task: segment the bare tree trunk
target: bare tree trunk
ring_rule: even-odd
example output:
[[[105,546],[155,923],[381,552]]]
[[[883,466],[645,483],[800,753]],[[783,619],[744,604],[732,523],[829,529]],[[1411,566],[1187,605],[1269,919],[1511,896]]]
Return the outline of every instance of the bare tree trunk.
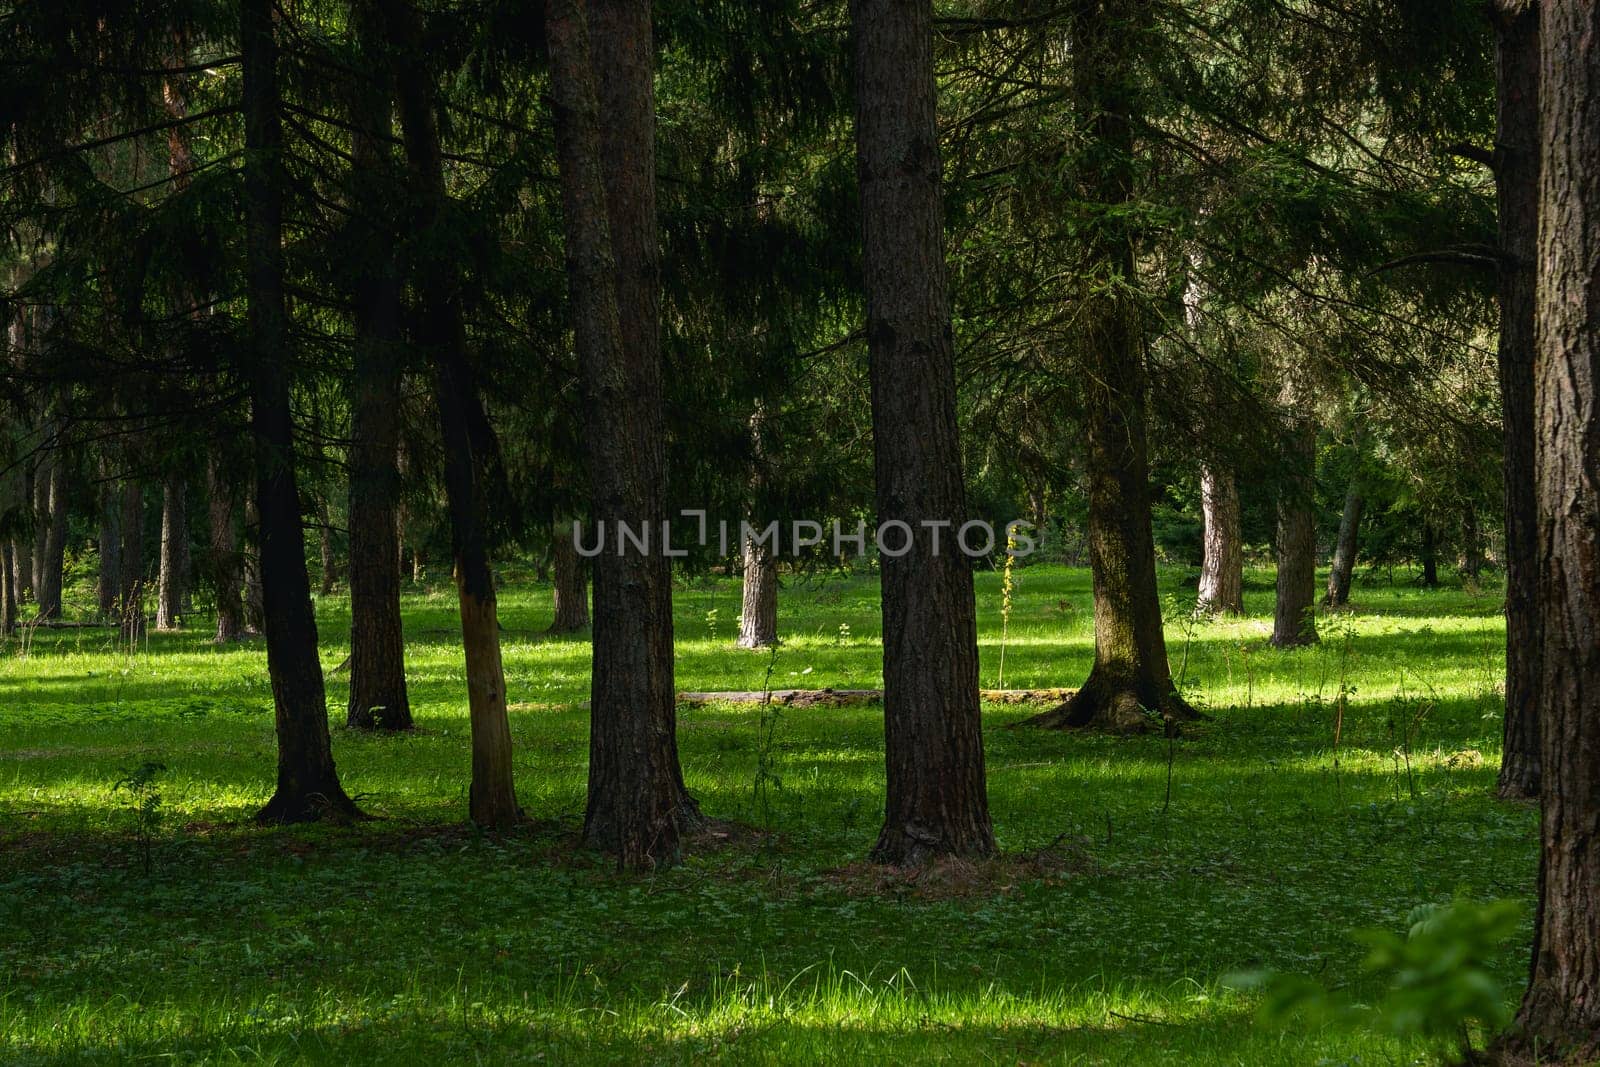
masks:
[[[573,543],[572,524],[557,523],[552,535],[552,566],[554,574],[554,620],[549,630],[553,633],[568,633],[579,632],[590,627],[587,581],[583,563]]]
[[[237,493],[226,477],[220,461],[213,457],[207,467],[208,497],[209,561],[217,608],[216,643],[236,641],[242,634],[244,610],[240,590],[242,575],[242,559],[238,551],[235,525],[237,510]]]
[[[1334,555],[1331,561],[1323,604],[1329,607],[1342,607],[1348,603],[1358,548],[1359,527],[1365,500],[1353,483],[1348,491],[1341,516]]]
[[[48,541],[51,522],[49,500],[54,467],[59,460],[58,454],[52,451],[43,454],[36,465],[32,482],[34,519],[32,550],[30,554],[32,569],[30,586],[37,604],[43,609],[42,594],[47,592],[48,581],[45,577]]]
[[[1535,460],[1538,525],[1538,603],[1547,653],[1542,659],[1542,850],[1530,980],[1514,1026],[1518,1051],[1543,1063],[1591,1063],[1600,1057],[1600,839],[1600,530],[1600,467],[1595,460],[1600,437],[1600,263],[1600,9],[1588,0],[1545,0],[1541,5],[1541,160],[1535,383]]]
[[[1310,388],[1298,367],[1286,367],[1281,401],[1285,411],[1285,425],[1282,432],[1283,470],[1277,505],[1277,575],[1273,645],[1282,648],[1312,644],[1318,640],[1314,616],[1315,597],[1316,533],[1314,491],[1316,432]]]
[[[187,486],[181,475],[168,475],[163,486],[162,524],[157,594],[156,629],[162,631],[179,630],[183,594],[187,579],[183,547],[188,537]]]
[[[1537,598],[1537,516],[1533,444],[1535,437],[1534,387],[1535,264],[1537,260],[1539,179],[1539,5],[1525,0],[1496,0],[1497,124],[1494,164],[1499,224],[1498,300],[1500,309],[1498,361],[1502,403],[1504,458],[1507,667],[1503,751],[1497,793],[1508,800],[1535,797],[1539,793],[1540,755],[1538,700],[1542,643]]]
[[[649,0],[593,0],[587,21],[577,0],[547,0],[546,22],[572,306],[588,427],[584,440],[594,522],[616,537],[622,523],[635,532],[660,535],[665,517],[665,465],[658,307],[658,237],[656,229],[652,37]],[[593,648],[590,765],[583,840],[633,867],[677,862],[682,832],[699,821],[698,808],[683,784],[677,753],[669,560],[658,551],[629,549],[597,555],[593,564]]]
[[[263,634],[265,629],[264,593],[261,566],[260,541],[260,520],[254,491],[246,495],[244,508],[247,549],[241,556],[241,564],[243,580],[243,615],[246,634]]]
[[[1201,467],[1201,498],[1203,522],[1203,558],[1198,594],[1198,604],[1201,610],[1236,615],[1243,614],[1242,585],[1243,551],[1240,506],[1235,475],[1232,469],[1216,461],[1205,461]]]
[[[744,546],[741,613],[737,647],[752,649],[772,647],[778,643],[777,622],[777,599],[778,587],[777,562],[768,546],[756,542],[754,538],[747,538]]]
[[[109,463],[102,459],[100,469],[98,547],[99,567],[96,590],[97,612],[102,619],[111,619],[116,613],[121,589],[120,572],[120,498],[116,483],[110,479]]]
[[[18,612],[13,565],[13,548],[10,541],[0,541],[0,640],[7,638],[15,631],[18,619]]]
[[[1463,505],[1462,520],[1462,573],[1471,582],[1475,584],[1480,578],[1484,562],[1484,550],[1481,530],[1475,505],[1469,501]]]
[[[1422,570],[1421,583],[1424,588],[1431,589],[1438,587],[1436,530],[1431,522],[1425,520],[1422,525],[1421,535],[1420,560]]]
[[[144,523],[143,486],[136,480],[130,479],[123,482],[121,494],[120,590],[118,611],[124,640],[135,640],[145,631],[144,601],[145,594]]]
[[[288,823],[328,817],[355,818],[361,814],[342,788],[332,756],[323,679],[307,570],[295,460],[288,357],[288,322],[283,290],[281,137],[272,0],[240,0],[240,22],[245,136],[244,193],[246,276],[250,354],[251,429],[254,444],[264,616],[269,674],[274,696],[278,757],[277,790],[256,818],[265,823]]]
[[[58,449],[51,457],[43,517],[44,535],[36,582],[39,618],[58,619],[62,613],[65,555],[69,513],[69,457]]]

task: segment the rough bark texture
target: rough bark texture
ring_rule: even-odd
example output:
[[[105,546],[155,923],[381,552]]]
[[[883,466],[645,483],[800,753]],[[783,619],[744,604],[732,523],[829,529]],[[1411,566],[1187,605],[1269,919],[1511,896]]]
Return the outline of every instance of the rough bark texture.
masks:
[[[923,865],[944,856],[983,857],[996,850],[988,808],[978,691],[975,607],[971,570],[950,536],[966,519],[955,398],[954,358],[944,256],[932,44],[932,4],[926,0],[851,0],[856,68],[856,119],[878,523],[905,522],[912,534],[908,552],[881,557],[887,790],[884,822],[872,858],[891,865]]]
[[[457,268],[447,257],[437,259],[432,252],[451,246],[441,230],[449,224],[440,145],[432,93],[435,84],[426,62],[420,29],[410,8],[389,9],[398,58],[396,89],[414,211],[411,222],[416,238],[417,260],[412,265],[421,299],[414,338],[433,363],[435,400],[439,413],[466,671],[472,744],[472,780],[469,803],[470,819],[481,827],[506,828],[522,820],[513,785],[512,744],[500,644],[496,594],[489,552],[489,504],[484,482],[495,446],[468,359]]]
[[[1494,160],[1500,246],[1498,363],[1504,432],[1506,676],[1503,756],[1498,783],[1498,795],[1511,800],[1538,796],[1540,771],[1538,699],[1542,642],[1536,600],[1536,493],[1534,477],[1534,377],[1535,263],[1537,255],[1539,176],[1539,42],[1537,5],[1526,0],[1496,0],[1497,126]]]
[[[1242,584],[1243,552],[1240,507],[1234,471],[1216,461],[1206,461],[1201,466],[1201,496],[1203,523],[1203,554],[1201,575],[1197,599],[1200,610],[1235,615],[1243,614]]]
[[[574,633],[588,629],[590,622],[587,581],[584,563],[574,547],[572,523],[558,523],[553,531],[551,546],[551,565],[554,576],[553,594],[554,604],[554,620],[549,629],[551,633]]]
[[[588,20],[577,0],[548,0],[546,11],[569,281],[588,429],[584,438],[593,520],[614,537],[621,523],[659,535],[665,515],[665,469],[658,308],[658,237],[656,229],[652,35],[648,0],[602,0],[588,5]],[[676,746],[669,560],[658,551],[621,550],[620,544],[593,561],[593,647],[590,759],[584,841],[616,855],[623,867],[675,862],[680,855],[680,834],[700,817],[683,784]]]
[[[777,597],[778,589],[777,562],[768,546],[756,543],[755,538],[747,538],[744,546],[740,627],[737,642],[738,647],[749,649],[766,648],[778,644],[777,623]]]
[[[261,822],[281,823],[360,815],[340,785],[332,756],[315,618],[311,601],[295,467],[288,358],[288,328],[283,286],[281,137],[272,0],[240,0],[245,136],[244,184],[246,280],[250,350],[249,378],[267,659],[274,698],[278,756],[276,792],[256,817]]]
[[[1357,555],[1360,520],[1364,506],[1364,498],[1353,484],[1348,491],[1342,511],[1335,549],[1331,562],[1323,604],[1330,607],[1342,607],[1348,603],[1354,567]]]
[[[1529,985],[1515,1022],[1520,1046],[1543,1055],[1540,1062],[1593,1063],[1600,1055],[1600,750],[1600,444],[1600,9],[1586,0],[1544,0],[1541,6],[1541,160],[1535,383],[1538,597],[1546,653],[1542,663],[1542,843],[1539,896]]]
[[[137,481],[131,479],[123,483],[121,494],[120,588],[118,602],[118,614],[124,639],[133,639],[142,634],[145,628],[144,605],[145,594],[144,521],[143,488]]]
[[[1048,727],[1097,727],[1119,732],[1139,732],[1198,716],[1174,689],[1167,656],[1157,584],[1148,479],[1146,341],[1142,332],[1140,307],[1129,295],[1135,272],[1133,234],[1108,219],[1091,230],[1089,251],[1097,273],[1079,314],[1078,366],[1086,391],[1088,542],[1094,598],[1095,660],[1087,681],[1068,702],[1028,723]],[[1132,110],[1137,88],[1127,53],[1130,37],[1124,9],[1107,1],[1082,4],[1074,31],[1074,95],[1091,119],[1095,148],[1084,163],[1078,177],[1083,199],[1117,211],[1134,200]]]
[[[1316,536],[1314,489],[1316,427],[1311,412],[1311,389],[1298,368],[1291,366],[1286,369],[1280,400],[1286,414],[1282,434],[1282,473],[1278,492],[1276,548],[1277,570],[1274,627],[1271,643],[1279,649],[1311,644],[1318,640],[1314,617],[1315,596]]]
[[[188,533],[187,488],[182,476],[170,475],[164,483],[160,552],[157,590],[156,629],[169,632],[179,628],[185,586],[187,581],[187,556],[186,545]]]
[[[237,640],[242,634],[244,609],[240,591],[242,576],[242,558],[238,550],[235,524],[238,505],[236,492],[224,473],[220,461],[213,457],[207,466],[209,551],[207,557],[216,600],[217,614],[215,641],[221,643]]]
[[[373,211],[393,187],[394,168],[388,143],[392,135],[392,91],[386,78],[360,81],[352,103],[352,157],[350,200],[355,209],[353,243],[368,255],[355,288],[355,356],[350,388],[351,426],[349,500],[349,576],[351,619],[350,685],[346,719],[349,727],[403,730],[413,726],[406,682],[400,590],[398,512],[401,484],[398,464],[401,388],[400,341],[401,280],[392,250],[398,238],[393,224]],[[372,3],[357,2],[353,14],[359,45],[366,56],[380,56],[381,30]]]
[[[43,495],[44,507],[41,517],[43,528],[42,550],[37,559],[36,590],[39,617],[43,619],[59,618],[62,611],[65,555],[69,512],[69,456],[57,450],[49,458],[49,472]]]

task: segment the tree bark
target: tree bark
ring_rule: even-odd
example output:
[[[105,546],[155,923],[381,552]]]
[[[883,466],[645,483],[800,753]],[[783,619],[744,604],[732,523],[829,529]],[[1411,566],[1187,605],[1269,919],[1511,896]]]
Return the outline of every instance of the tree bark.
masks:
[[[65,556],[69,513],[69,465],[67,455],[58,449],[51,454],[42,515],[44,533],[42,549],[37,561],[36,591],[38,604],[38,618],[55,619],[62,615]]]
[[[778,589],[777,562],[769,547],[757,543],[752,536],[746,539],[743,552],[742,596],[739,635],[736,643],[738,647],[748,649],[768,648],[778,644],[777,621],[777,597]]]
[[[34,519],[32,549],[30,556],[32,571],[30,578],[30,585],[36,604],[42,607],[41,594],[47,592],[46,565],[47,549],[51,520],[49,501],[54,467],[59,457],[53,450],[40,455],[34,470],[32,485],[33,498],[32,503]]]
[[[1277,501],[1277,573],[1273,645],[1282,649],[1311,644],[1318,640],[1314,617],[1316,549],[1314,485],[1316,425],[1311,412],[1311,391],[1298,368],[1289,367],[1280,398],[1286,413],[1281,439],[1283,467]]]
[[[18,613],[13,566],[13,548],[10,541],[0,540],[0,641],[8,637],[16,630]]]
[[[283,283],[282,222],[282,150],[272,0],[240,0],[240,26],[245,134],[244,191],[246,283],[249,335],[251,426],[254,448],[261,571],[268,666],[274,696],[278,757],[276,792],[257,816],[258,822],[283,823],[361,815],[340,785],[331,750],[323,676],[318,655],[316,623],[311,601],[295,462],[288,354],[288,325]]]
[[[467,679],[472,745],[472,781],[469,803],[471,821],[485,828],[507,828],[523,818],[513,786],[512,745],[498,626],[496,592],[489,554],[489,503],[484,483],[496,447],[468,360],[456,265],[446,257],[429,251],[451,246],[443,231],[449,224],[440,145],[432,96],[434,82],[423,53],[421,30],[411,9],[397,6],[388,12],[399,64],[395,83],[415,216],[411,221],[420,255],[412,266],[421,297],[415,339],[433,363],[435,400],[439,415]]]
[[[392,132],[392,92],[386,79],[360,79],[351,105],[352,133],[351,199],[355,247],[368,251],[355,292],[355,356],[350,395],[349,570],[351,621],[350,687],[346,721],[350,727],[407,730],[413,725],[406,683],[399,569],[398,508],[401,486],[398,465],[401,388],[401,278],[392,252],[399,235],[372,210],[394,194],[396,176],[388,147]],[[370,0],[358,0],[352,16],[360,50],[382,71],[380,23]]]
[[[1430,521],[1424,521],[1421,530],[1420,561],[1422,570],[1421,582],[1422,588],[1433,589],[1438,587],[1436,529]]]
[[[188,537],[187,487],[181,475],[173,474],[168,476],[163,486],[162,524],[157,594],[156,628],[160,631],[179,630],[183,595],[187,579],[184,546]]]
[[[1135,199],[1133,109],[1138,90],[1128,53],[1130,34],[1125,11],[1107,0],[1082,4],[1072,43],[1075,54],[1074,95],[1090,119],[1097,148],[1083,165],[1079,177],[1083,200],[1107,207],[1107,217],[1092,227],[1088,250],[1094,272],[1080,312],[1079,369],[1086,383],[1088,542],[1094,600],[1095,660],[1087,681],[1070,700],[1028,723],[1048,727],[1097,727],[1119,732],[1140,732],[1162,723],[1168,731],[1199,714],[1173,689],[1157,586],[1148,477],[1146,345],[1138,302],[1129,293],[1136,276],[1133,234],[1114,215]]]
[[[661,534],[665,517],[665,465],[658,307],[658,237],[656,229],[652,35],[648,0],[598,0],[586,6],[574,0],[547,0],[546,19],[571,299],[588,430],[584,438],[593,520],[616,538],[621,523],[648,536]],[[682,832],[699,822],[698,809],[683,783],[676,746],[669,560],[659,551],[624,549],[620,543],[593,559],[593,649],[589,783],[583,837],[587,845],[615,854],[623,867],[676,863]]]
[[[1462,519],[1462,572],[1465,578],[1475,585],[1481,576],[1484,560],[1484,551],[1481,531],[1476,507],[1470,501],[1463,504]]]
[[[1365,500],[1353,483],[1348,490],[1341,516],[1334,555],[1331,561],[1323,604],[1329,607],[1342,607],[1348,603],[1358,548],[1359,527]]]
[[[98,553],[99,565],[96,590],[97,612],[102,619],[110,619],[116,615],[121,590],[120,571],[120,499],[116,484],[110,477],[109,464],[101,460],[101,482],[98,493],[99,499]]]
[[[263,634],[265,626],[264,597],[261,564],[260,541],[260,520],[254,491],[245,495],[244,511],[247,549],[241,556],[241,565],[243,581],[243,615],[246,634]]]
[[[572,526],[558,523],[553,532],[551,545],[552,549],[554,620],[549,630],[553,633],[574,633],[589,628],[590,621],[587,582],[583,562],[574,547]]]
[[[1505,799],[1532,798],[1539,794],[1540,758],[1538,699],[1542,645],[1537,598],[1537,517],[1534,460],[1535,264],[1537,259],[1539,178],[1539,53],[1538,4],[1523,0],[1496,0],[1497,124],[1494,163],[1500,245],[1498,362],[1504,443],[1506,671],[1503,751],[1497,793]]]
[[[1201,468],[1201,496],[1203,523],[1203,558],[1197,605],[1204,611],[1238,615],[1243,614],[1242,585],[1243,552],[1240,507],[1235,475],[1232,469],[1216,461],[1204,461]]]
[[[124,640],[134,640],[143,634],[145,629],[144,604],[145,595],[144,524],[143,486],[137,480],[129,479],[122,484],[121,500],[120,590],[118,612]]]
[[[212,457],[207,466],[208,496],[209,562],[217,610],[215,641],[220,644],[237,640],[242,634],[244,609],[240,591],[242,575],[242,559],[237,547],[235,524],[237,509],[237,494],[225,474],[220,460]]]
[[[1541,157],[1535,383],[1538,587],[1537,601],[1547,653],[1541,661],[1542,851],[1530,981],[1515,1022],[1521,1051],[1540,1054],[1540,1062],[1590,1063],[1600,1056],[1600,835],[1600,526],[1600,255],[1600,9],[1586,0],[1545,0],[1541,5]]]
[[[875,862],[919,867],[947,856],[986,857],[996,850],[988,807],[978,691],[975,606],[971,569],[951,538],[966,520],[956,406],[954,357],[943,241],[931,1],[851,0],[856,70],[856,124],[878,523],[903,523],[909,547],[902,555],[882,554],[886,795],[884,824],[871,854]]]

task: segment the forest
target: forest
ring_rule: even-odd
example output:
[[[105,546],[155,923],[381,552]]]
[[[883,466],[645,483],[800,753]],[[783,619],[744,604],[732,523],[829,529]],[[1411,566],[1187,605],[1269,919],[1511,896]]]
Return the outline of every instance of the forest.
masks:
[[[1587,0],[0,0],[0,1063],[521,1063],[1600,1064],[1600,7]]]

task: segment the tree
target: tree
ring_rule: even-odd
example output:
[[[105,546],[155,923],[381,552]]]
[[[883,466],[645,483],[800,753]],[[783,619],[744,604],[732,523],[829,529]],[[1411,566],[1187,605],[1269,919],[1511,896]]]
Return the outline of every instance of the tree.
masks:
[[[977,676],[975,604],[970,567],[952,540],[966,518],[956,411],[954,355],[944,256],[931,1],[851,0],[856,69],[856,127],[878,528],[901,524],[904,552],[882,551],[886,785],[885,821],[871,855],[876,862],[917,867],[946,856],[983,857],[996,851],[987,800]]]
[[[554,618],[549,630],[553,633],[576,633],[587,629],[590,624],[588,589],[584,565],[574,545],[572,524],[556,523],[551,540],[553,583]]]
[[[290,388],[288,319],[284,298],[282,231],[282,149],[273,0],[240,0],[240,30],[246,146],[244,177],[246,284],[250,339],[248,374],[254,449],[264,624],[278,738],[277,791],[256,817],[260,822],[289,823],[329,817],[348,818],[361,814],[341,786],[332,757],[325,696],[307,568],[295,460]]]
[[[1334,554],[1331,562],[1323,603],[1327,607],[1342,607],[1348,603],[1358,545],[1359,527],[1365,500],[1353,478],[1342,509]]]
[[[187,574],[188,560],[187,544],[188,534],[187,486],[181,474],[174,472],[165,479],[163,486],[162,519],[157,594],[156,629],[169,632],[178,629]]]
[[[214,454],[207,462],[207,509],[209,544],[207,559],[217,610],[215,642],[225,643],[237,640],[242,634],[244,609],[241,594],[243,561],[237,546],[236,524],[238,508],[238,494],[220,459]]]
[[[1242,578],[1243,552],[1240,507],[1235,472],[1219,460],[1211,459],[1201,463],[1201,497],[1203,520],[1203,545],[1202,568],[1197,601],[1201,610],[1236,615],[1243,614]]]
[[[643,0],[604,0],[584,6],[575,0],[547,0],[546,19],[571,304],[588,427],[584,442],[591,497],[590,516],[615,543],[594,558],[590,767],[583,840],[616,856],[624,867],[674,862],[680,854],[680,835],[699,820],[698,808],[684,787],[677,757],[669,562],[664,555],[621,543],[622,525],[647,538],[663,531],[665,484],[654,179],[653,52],[649,4]]]
[[[1303,369],[1292,365],[1286,368],[1280,398],[1285,417],[1281,433],[1282,469],[1278,491],[1276,547],[1277,579],[1272,644],[1280,649],[1316,643],[1315,615],[1316,519],[1314,492],[1316,452],[1316,431],[1310,386]]]
[[[1541,666],[1541,864],[1530,979],[1510,1043],[1512,1050],[1538,1062],[1591,1063],[1600,1053],[1600,886],[1600,718],[1600,486],[1600,334],[1600,155],[1600,10],[1582,0],[1543,0],[1540,6],[1540,179],[1535,337],[1535,467],[1537,491],[1538,605],[1546,651]]]

